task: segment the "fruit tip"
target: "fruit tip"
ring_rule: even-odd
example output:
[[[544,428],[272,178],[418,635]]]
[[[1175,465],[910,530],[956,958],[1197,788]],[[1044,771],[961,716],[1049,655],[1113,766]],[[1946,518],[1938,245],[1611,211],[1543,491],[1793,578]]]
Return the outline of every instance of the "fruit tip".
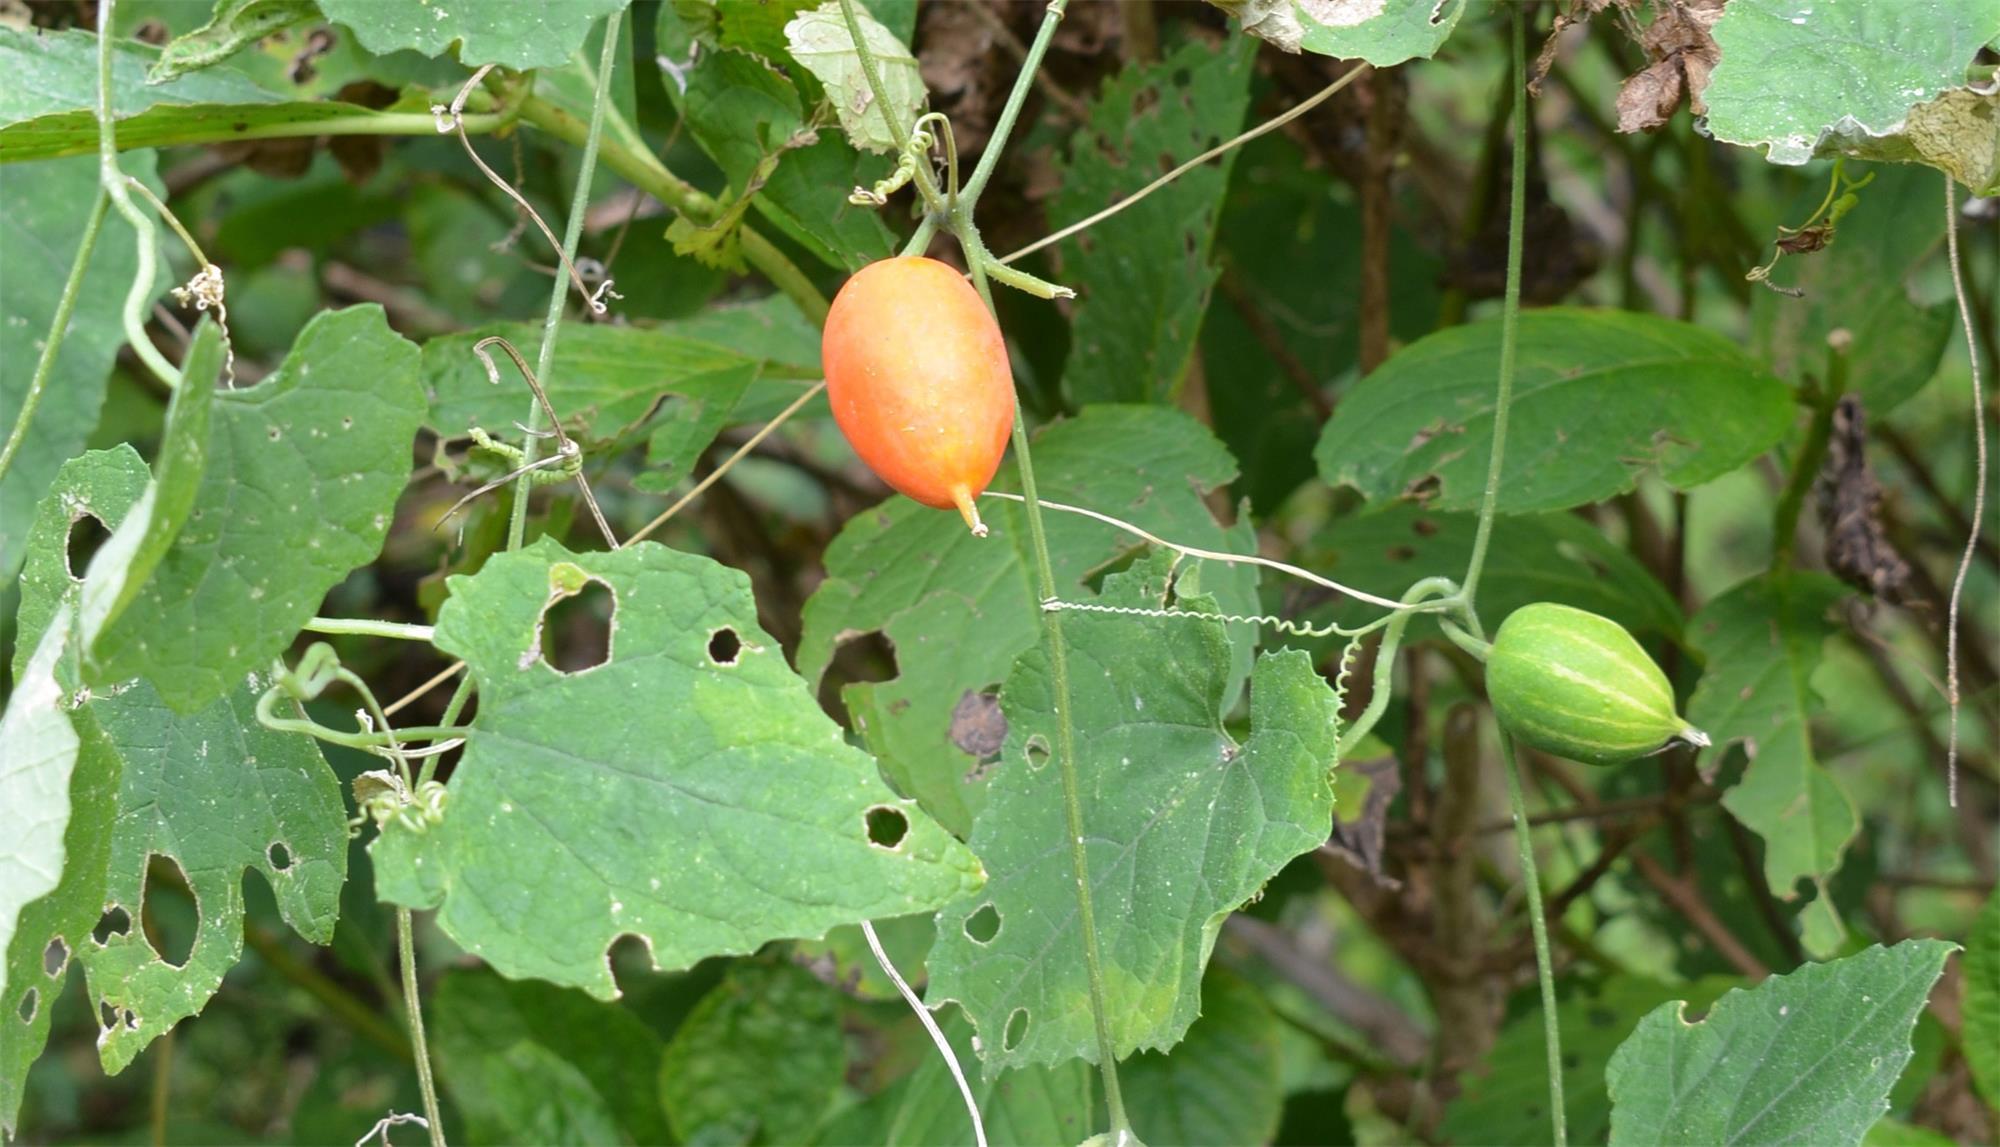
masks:
[[[952,490],[953,501],[974,537],[987,537],[989,529],[982,521],[969,491],[962,487],[957,487]]]

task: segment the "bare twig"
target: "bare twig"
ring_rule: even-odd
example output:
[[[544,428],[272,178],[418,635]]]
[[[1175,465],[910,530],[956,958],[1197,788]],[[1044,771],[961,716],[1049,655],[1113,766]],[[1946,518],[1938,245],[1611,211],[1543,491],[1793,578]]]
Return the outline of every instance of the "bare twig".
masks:
[[[986,1147],[987,1140],[979,1107],[950,1043],[938,1026],[929,1009],[914,992],[888,956],[871,922],[863,919],[860,926],[872,952],[879,965],[917,1016],[936,1046],[959,1090],[972,1125],[976,1147]]]
[[[1958,759],[1960,702],[1958,653],[1959,615],[1963,591],[1977,546],[1979,532],[1983,524],[1988,464],[1985,404],[1977,336],[1968,302],[1959,247],[1955,182],[1949,174],[1945,178],[1945,203],[1949,262],[1954,289],[1966,340],[1973,395],[1972,418],[1974,428],[1976,465],[1971,526],[1952,586],[1948,608],[1946,666],[1949,709],[1947,744],[1947,781],[1949,802],[1954,809],[1958,803]]]
[[[803,393],[761,429],[742,444],[710,474],[620,545],[621,548],[646,538],[721,478],[743,457],[824,389],[826,384],[822,379]]]

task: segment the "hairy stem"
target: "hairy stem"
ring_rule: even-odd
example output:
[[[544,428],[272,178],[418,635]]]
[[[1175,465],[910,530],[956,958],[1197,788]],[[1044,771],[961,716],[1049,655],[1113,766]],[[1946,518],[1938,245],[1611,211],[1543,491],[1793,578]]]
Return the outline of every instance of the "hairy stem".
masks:
[[[156,271],[156,230],[152,221],[132,202],[122,170],[118,165],[111,97],[112,28],[116,0],[102,0],[98,12],[99,41],[98,48],[99,64],[97,113],[101,188],[136,233],[137,269],[128,289],[123,312],[125,334],[135,354],[161,382],[170,388],[177,387],[182,377],[153,344],[145,331],[144,318],[152,292]]]
[[[100,188],[89,215],[47,335],[45,339],[20,410],[4,446],[0,448],[0,481],[4,477],[26,439],[69,326],[82,281],[109,204],[108,194]]]
[[[1960,703],[1958,660],[1959,613],[1962,595],[1983,523],[1988,467],[1985,402],[1980,367],[1980,352],[1967,295],[1959,244],[1956,203],[1956,185],[1947,174],[1945,203],[1949,261],[1957,304],[1966,336],[1973,395],[1973,417],[1976,452],[1976,468],[1971,529],[1952,584],[1947,617],[1947,696],[1949,704],[1947,763],[1948,801],[1955,808],[1958,803],[1957,777]]]
[[[401,966],[403,994],[407,1012],[410,1040],[428,1125],[429,1140],[433,1147],[445,1147],[445,1140],[428,1051],[424,1023],[421,1011],[411,912],[408,908],[398,907],[396,911],[399,957]]]
[[[602,138],[606,109],[609,104],[608,83],[614,67],[622,13],[614,10],[606,19],[601,58],[593,99],[592,112],[566,225],[561,253],[566,265],[573,263],[589,205],[589,193]],[[518,549],[523,544],[532,477],[525,469],[535,463],[540,445],[539,431],[543,417],[542,403],[538,400],[530,404],[524,448],[523,474],[516,480],[510,514],[507,550]],[[570,285],[560,274],[554,277],[534,377],[546,381],[552,376],[554,352]]]
[[[1566,1113],[1561,1066],[1561,1048],[1547,924],[1544,914],[1539,878],[1513,741],[1503,730],[1501,748],[1519,859],[1526,894],[1542,1004],[1552,1125],[1552,1140],[1556,1147],[1565,1147],[1567,1142]],[[1518,14],[1515,21],[1517,60],[1520,52],[1520,24]]]

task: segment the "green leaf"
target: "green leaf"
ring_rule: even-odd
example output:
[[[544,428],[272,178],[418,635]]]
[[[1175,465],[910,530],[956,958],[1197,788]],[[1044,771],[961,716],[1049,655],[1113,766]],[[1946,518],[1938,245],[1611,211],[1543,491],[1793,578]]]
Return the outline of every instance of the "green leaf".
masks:
[[[841,698],[891,783],[962,838],[985,799],[985,749],[973,738],[952,736],[958,706],[985,707],[977,698],[997,688],[1018,655],[1037,644],[1040,632],[1025,516],[1017,504],[989,499],[981,508],[992,534],[984,540],[970,536],[959,519],[899,498],[851,518],[824,555],[828,577],[806,603],[797,665],[816,688],[843,641],[878,631],[894,645],[898,672],[892,680],[847,685]],[[1034,442],[1035,471],[1041,497],[1119,516],[1172,541],[1211,549],[1251,552],[1247,521],[1228,531],[1216,524],[1201,498],[1234,476],[1234,463],[1206,429],[1181,412],[1154,407],[1097,407],[1046,428]],[[1137,539],[1075,515],[1045,510],[1044,519],[1059,594],[1074,599],[1089,576],[1134,550]],[[1203,577],[1226,613],[1256,614],[1256,577],[1249,567],[1208,569]],[[1232,692],[1247,672],[1255,630],[1233,627]],[[994,488],[1017,489],[1010,468]]]
[[[865,75],[854,36],[850,32],[839,0],[828,0],[812,10],[801,12],[785,25],[784,33],[790,56],[822,82],[847,138],[856,148],[880,153],[895,151],[894,138]],[[917,61],[906,46],[855,0],[855,15],[889,106],[886,115],[896,120],[906,135],[923,109],[927,94]]]
[[[1117,1054],[1172,1047],[1201,1010],[1200,976],[1223,920],[1293,857],[1324,844],[1330,831],[1338,713],[1337,697],[1301,650],[1261,656],[1251,677],[1251,735],[1240,744],[1223,727],[1231,651],[1224,627],[1183,579],[1180,617],[1145,619],[1082,611],[1064,619],[1081,814],[1111,1037]],[[1064,793],[1053,759],[1061,746],[1047,654],[1038,647],[1019,658],[1001,695],[1008,737],[986,807],[970,839],[991,877],[988,887],[941,910],[930,966],[932,998],[958,1000],[978,1029],[987,1073],[1022,1064],[1097,1057]],[[1162,551],[1107,579],[1099,605],[1160,609],[1168,600],[1171,555]]]
[[[1954,1147],[1958,1141],[1950,1136],[1926,1127],[1920,1127],[1892,1118],[1885,1117],[1869,1128],[1862,1141],[1868,1147]]]
[[[442,823],[421,834],[392,826],[372,847],[381,895],[412,907],[440,907],[438,922],[459,943],[511,978],[537,977],[609,997],[616,991],[604,952],[620,934],[643,937],[658,967],[678,969],[709,955],[749,952],[770,939],[820,935],[836,924],[930,909],[979,885],[979,867],[962,846],[881,782],[871,759],[846,745],[759,626],[746,576],[709,560],[644,543],[613,553],[572,555],[546,537],[531,548],[490,559],[475,577],[454,577],[435,632],[438,648],[467,662],[481,699]],[[542,614],[594,582],[614,597],[608,661],[576,673],[559,672],[543,656]]]
[[[1889,948],[1876,946],[1850,957],[1769,978],[1755,988],[1725,993],[1700,1023],[1689,1022],[1680,1003],[1666,1003],[1647,1015],[1612,1058],[1605,1072],[1612,1104],[1611,1144],[1776,1143],[1855,1144],[1887,1109],[1887,1094],[1911,1056],[1910,1032],[1954,944],[1935,940],[1910,940]]]
[[[687,378],[678,393],[668,393],[654,413],[647,448],[647,462],[651,469],[635,478],[635,487],[652,491],[668,491],[690,474],[701,455],[731,421],[747,389],[759,379],[761,364],[749,363]]]
[[[822,940],[804,940],[793,945],[799,961],[824,981],[834,983],[850,995],[863,1000],[882,1001],[901,1000],[900,993],[876,960],[859,925],[842,925],[830,930]],[[921,993],[925,982],[924,967],[935,933],[933,919],[927,914],[873,920],[875,931],[890,959],[913,989]]]
[[[994,1147],[1039,1147],[1080,1142],[1087,1131],[1093,1100],[1092,1070],[1078,1059],[1052,1067],[1029,1066],[1006,1071],[988,1079],[972,1072],[967,1079],[981,1115],[988,1142]],[[943,1061],[926,1045],[924,1058],[913,1072],[863,1103],[847,1110],[827,1125],[817,1141],[829,1147],[866,1143],[894,1147],[930,1147],[974,1141],[962,1096]],[[962,1066],[975,1061],[971,1026],[957,1008],[941,1009],[940,1025]]]
[[[1490,618],[1503,618],[1524,605],[1550,600],[1606,616],[1631,630],[1679,639],[1683,624],[1680,608],[1663,586],[1625,548],[1610,541],[1596,525],[1571,513],[1515,515],[1496,520],[1480,586],[1480,600]],[[1399,503],[1335,519],[1316,535],[1296,560],[1347,585],[1393,599],[1428,572],[1466,568],[1478,519],[1472,514],[1434,512],[1420,506]],[[1377,607],[1344,599],[1310,616],[1353,626],[1380,614]]]
[[[25,553],[23,541],[43,492],[64,461],[80,452],[98,419],[108,377],[123,336],[119,318],[125,291],[135,274],[135,246],[121,224],[101,229],[60,352],[55,360],[30,432],[0,482],[0,584],[12,578]],[[0,441],[13,432],[97,193],[99,164],[95,156],[0,168],[0,249],[6,253],[7,274],[0,275]],[[160,193],[152,152],[138,152],[121,157],[126,172]]]
[[[357,105],[330,101],[292,101],[225,67],[188,74],[165,84],[148,84],[145,74],[159,59],[158,50],[133,41],[119,41],[113,48],[112,102],[121,149],[228,140],[251,128],[376,119],[386,114]],[[0,163],[95,153],[99,141],[96,120],[97,38],[81,31],[24,31],[0,24],[0,73],[10,78],[0,89]]]
[[[1562,509],[1602,500],[1634,488],[1638,469],[1653,468],[1675,488],[1690,489],[1742,465],[1775,443],[1795,420],[1788,389],[1723,336],[1685,323],[1635,313],[1559,307],[1522,313],[1511,420],[1497,507],[1503,514]],[[1353,486],[1371,500],[1435,491],[1433,506],[1446,511],[1478,508],[1488,467],[1501,326],[1498,318],[1440,331],[1402,350],[1345,396],[1314,452],[1327,483]]]
[[[86,970],[95,1010],[110,1018],[97,1043],[107,1071],[121,1071],[151,1040],[200,1010],[242,953],[244,869],[262,872],[285,919],[302,934],[322,944],[331,939],[347,857],[345,811],[334,777],[310,739],[265,730],[254,715],[259,686],[235,684],[227,696],[188,716],[169,711],[152,684],[140,680],[109,690],[87,690],[72,678],[63,682],[81,701],[71,713],[90,753],[111,757],[110,766],[93,766],[119,779],[104,886],[93,910],[123,912],[127,926],[75,949]],[[86,455],[65,467],[36,520],[23,577],[23,623],[67,615],[87,590],[67,571],[66,542],[74,522],[87,512],[115,531],[145,507],[145,467],[129,448]],[[168,962],[139,927],[148,899],[162,886],[148,877],[148,867],[162,857],[178,866],[200,917],[192,947],[179,964]]]
[[[758,212],[829,265],[849,271],[893,253],[896,241],[877,211],[847,203],[847,192],[856,185],[871,184],[890,170],[887,161],[862,155],[844,140],[814,128],[794,84],[761,59],[727,50],[704,53],[687,73],[685,90],[670,86],[691,135],[723,171],[736,195],[752,188]]]
[[[741,402],[746,419],[773,413],[803,389],[797,379],[818,377],[816,335],[810,359],[792,340],[786,325],[798,315],[788,304],[719,311],[654,327],[582,324],[567,328],[558,342],[551,377],[541,381],[567,429],[588,446],[616,441],[643,423],[660,406],[663,392],[691,402],[718,401],[738,385],[738,371],[763,362],[762,381],[751,386]],[[469,427],[480,426],[506,439],[519,439],[513,423],[523,418],[533,397],[505,355],[491,351],[501,377],[497,387],[471,349],[480,339],[499,335],[521,348],[532,348],[540,338],[539,324],[503,323],[426,341],[422,356],[422,384],[430,402],[425,424],[446,437],[463,435]]]
[[[595,1000],[582,993],[533,982],[511,982],[484,970],[456,969],[445,976],[425,1006],[431,1013],[434,1050],[443,1084],[466,1124],[459,1134],[476,1141],[550,1144],[661,1143],[671,1141],[655,1089],[663,1045],[646,1023],[620,1005]]]
[[[1562,982],[1557,1014],[1563,1053],[1563,1076],[1569,1134],[1575,1143],[1603,1143],[1610,1125],[1610,1104],[1604,1089],[1605,1064],[1646,1014],[1666,1002],[1683,996],[1691,1007],[1705,1009],[1733,983],[1717,976],[1677,987],[1638,977],[1618,975],[1604,980]],[[1550,1129],[1544,1021],[1537,1004],[1508,1020],[1482,1063],[1463,1075],[1463,1092],[1449,1104],[1441,1130],[1453,1142],[1536,1147],[1548,1141]]]
[[[2000,893],[1993,893],[1975,919],[1967,936],[1963,971],[1965,984],[1963,1002],[1965,1056],[1977,1087],[1990,1106],[2000,1107]]]
[[[1874,168],[1875,179],[1858,193],[1858,204],[1840,222],[1831,247],[1821,253],[1781,258],[1773,274],[1779,283],[1805,291],[1801,299],[1762,289],[1752,294],[1751,314],[1755,348],[1779,375],[1794,381],[1826,378],[1829,356],[1828,335],[1841,328],[1853,335],[1849,359],[1851,388],[1862,394],[1869,416],[1879,418],[1920,389],[1935,374],[1957,319],[1949,298],[1925,306],[1912,298],[1912,277],[1939,252],[1944,240],[1945,215],[1939,180],[1933,173],[1914,168]],[[1823,183],[1801,192],[1785,215],[1795,222],[1809,217],[1825,197]]]
[[[350,28],[363,46],[379,55],[409,48],[428,56],[440,56],[456,43],[458,61],[469,69],[493,63],[516,70],[562,67],[582,45],[591,25],[602,17],[623,10],[630,0],[564,0],[560,4],[478,3],[385,4],[375,0],[320,0],[319,6],[327,18]]]
[[[1194,169],[1156,193],[1070,241],[1062,267],[1064,283],[1079,294],[1064,382],[1077,402],[1167,401],[1179,393],[1217,274],[1209,253],[1234,157],[1233,153]],[[1241,39],[1216,51],[1197,40],[1151,65],[1132,63],[1107,82],[1092,107],[1090,123],[1076,133],[1057,171],[1057,189],[1047,209],[1052,222],[1070,223],[1088,217],[1239,131],[1246,108],[1254,49]]]
[[[416,383],[418,350],[387,327],[381,308],[372,304],[319,314],[305,329],[277,372],[254,387],[217,395],[201,485],[178,537],[121,617],[94,637],[95,683],[144,676],[175,711],[190,712],[211,702],[287,646],[332,587],[379,552],[403,487],[423,401]]]
[[[1257,989],[1233,973],[1211,967],[1203,985],[1201,1016],[1190,1026],[1185,1039],[1168,1054],[1142,1053],[1120,1066],[1121,1085],[1139,1137],[1146,1143],[1233,1147],[1238,1144],[1269,1143],[1278,1128],[1284,1101],[1280,1021]]]
[[[1802,165],[1817,152],[1901,132],[1912,107],[1966,83],[1968,67],[1981,47],[2000,33],[2000,5],[1872,3],[1867,0],[1825,0],[1805,6],[1789,0],[1732,0],[1711,31],[1721,55],[1703,95],[1708,133],[1725,142],[1765,148],[1769,162]]]
[[[319,12],[314,0],[217,0],[211,19],[197,30],[175,38],[162,49],[159,60],[147,74],[148,83],[163,83],[222,61],[270,35],[317,17]]]
[[[79,738],[66,711],[67,694],[57,675],[58,664],[70,650],[74,614],[68,609],[57,614],[37,642],[0,717],[0,738],[10,749],[0,777],[0,838],[6,841],[0,861],[0,937],[0,951],[11,947],[21,913],[28,905],[58,888],[64,867],[64,836],[71,815],[70,786],[79,750]],[[0,993],[10,985],[11,969],[0,969]]]
[[[847,1054],[839,1023],[839,996],[802,970],[787,964],[736,964],[722,982],[706,996],[674,1034],[659,1067],[658,1092],[680,1142],[706,1145],[805,1142],[828,1110],[845,1074]]]
[[[1466,8],[1465,0],[1210,0],[1239,22],[1243,31],[1290,53],[1305,51],[1341,58],[1359,58],[1381,68],[1418,58],[1431,58],[1450,34]]]
[[[1820,706],[1810,681],[1826,639],[1836,631],[1828,611],[1850,591],[1824,574],[1793,574],[1785,577],[1750,579],[1711,601],[1690,623],[1689,635],[1704,659],[1705,671],[1688,705],[1688,719],[1709,734],[1714,744],[1702,754],[1705,769],[1712,769],[1732,742],[1742,741],[1751,761],[1740,782],[1724,795],[1723,805],[1739,820],[1765,839],[1765,878],[1778,897],[1793,898],[1799,878],[1823,880],[1839,867],[1844,848],[1860,827],[1854,804],[1835,776],[1818,763],[1812,748],[1808,719]]]

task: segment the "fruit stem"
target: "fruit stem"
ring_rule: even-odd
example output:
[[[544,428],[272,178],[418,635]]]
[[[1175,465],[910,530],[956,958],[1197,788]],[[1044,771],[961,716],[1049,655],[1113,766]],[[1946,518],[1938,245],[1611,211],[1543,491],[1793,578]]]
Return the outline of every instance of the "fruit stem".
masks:
[[[988,527],[982,522],[970,490],[961,484],[952,488],[951,493],[953,501],[974,537],[986,537],[989,532]]]

